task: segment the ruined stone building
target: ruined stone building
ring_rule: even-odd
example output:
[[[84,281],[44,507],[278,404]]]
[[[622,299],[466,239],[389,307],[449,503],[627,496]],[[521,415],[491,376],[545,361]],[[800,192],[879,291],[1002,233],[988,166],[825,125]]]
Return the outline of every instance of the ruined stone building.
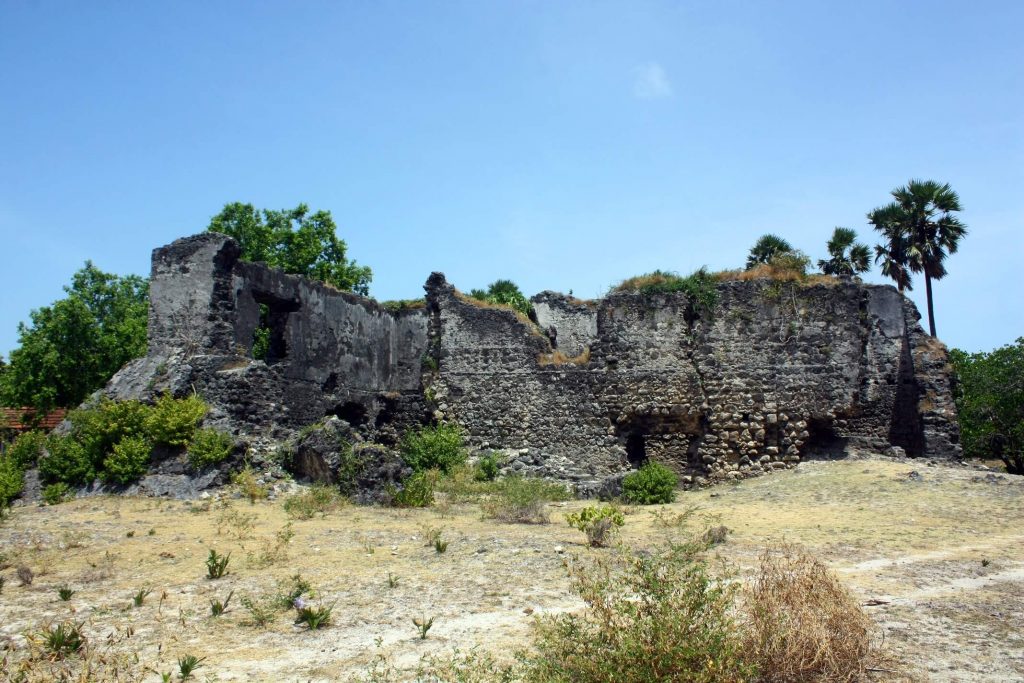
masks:
[[[254,443],[282,437],[333,414],[370,434],[391,435],[432,419],[461,424],[473,448],[502,450],[510,468],[584,483],[599,481],[650,459],[669,465],[690,481],[712,480],[783,468],[804,458],[840,455],[851,447],[880,450],[897,447],[912,456],[951,458],[960,454],[945,348],[922,331],[915,306],[892,287],[839,280],[809,284],[760,280],[719,282],[717,306],[702,311],[683,293],[648,295],[621,292],[588,302],[547,291],[533,298],[535,320],[465,298],[437,272],[427,280],[425,306],[392,312],[375,301],[239,259],[239,245],[226,236],[208,233],[179,240],[153,252],[148,355],[123,369],[107,389],[114,397],[146,397],[167,389],[178,394],[194,389],[214,407],[208,420]],[[252,359],[253,335],[260,325],[270,328],[266,360]]]

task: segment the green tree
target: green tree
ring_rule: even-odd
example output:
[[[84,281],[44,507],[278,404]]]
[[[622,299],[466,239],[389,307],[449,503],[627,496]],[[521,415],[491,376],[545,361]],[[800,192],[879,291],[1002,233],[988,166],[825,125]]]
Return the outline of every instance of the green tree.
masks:
[[[237,202],[225,205],[222,211],[211,219],[208,231],[229,235],[238,241],[242,250],[242,258],[252,261],[260,261],[289,273],[297,274],[326,282],[340,289],[366,295],[372,278],[370,267],[360,266],[346,258],[347,246],[336,234],[337,228],[329,211],[311,213],[307,205],[301,204],[290,210],[258,210],[251,205]]]
[[[505,279],[500,279],[491,283],[486,290],[474,289],[470,291],[470,296],[476,299],[492,303],[507,305],[528,316],[531,310],[532,306],[527,298],[513,281]]]
[[[1024,337],[1017,339],[1015,344],[1007,345],[991,352],[970,354],[957,349],[952,349],[949,356],[955,372],[955,394],[964,451],[968,457],[999,457],[1004,463],[1009,473],[1024,474]]]
[[[782,254],[792,252],[793,248],[788,241],[774,234],[765,234],[760,237],[750,251],[747,259],[746,266],[748,270],[758,265],[771,263],[772,259]]]
[[[967,227],[953,214],[962,210],[958,196],[949,185],[931,181],[912,180],[905,186],[894,189],[891,193],[895,201],[868,214],[868,220],[886,239],[887,243],[876,248],[876,258],[883,260],[883,274],[895,271],[899,282],[900,270],[924,274],[925,281],[930,334],[936,337],[932,287],[932,281],[943,278],[947,273],[945,262],[947,255],[956,252],[960,241],[967,233]],[[909,273],[906,278],[909,285]]]
[[[31,406],[44,411],[56,406],[79,405],[90,393],[103,386],[127,361],[145,354],[148,311],[148,280],[133,275],[124,277],[103,272],[87,261],[84,267],[74,274],[71,285],[64,288],[68,296],[30,313],[31,325],[19,324],[19,347],[11,353],[9,365],[0,376],[0,403],[10,406]]]
[[[828,260],[818,260],[818,267],[826,274],[851,276],[868,271],[870,267],[870,251],[866,245],[856,242],[856,232],[852,229],[841,227],[836,227],[832,236],[826,245],[830,256]]]

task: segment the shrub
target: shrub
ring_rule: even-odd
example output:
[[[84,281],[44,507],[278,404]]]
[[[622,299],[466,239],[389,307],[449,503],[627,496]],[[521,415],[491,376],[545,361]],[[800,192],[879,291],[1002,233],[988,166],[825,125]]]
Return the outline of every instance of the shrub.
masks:
[[[67,499],[72,496],[72,491],[68,485],[62,482],[46,485],[42,490],[42,498],[47,504],[54,505],[62,503]]]
[[[127,436],[113,446],[113,451],[103,462],[104,469],[101,474],[106,481],[123,485],[138,480],[146,473],[151,455],[151,445],[145,438],[137,436]]]
[[[111,452],[114,445],[126,437],[144,436],[146,432],[146,421],[152,408],[138,401],[114,401],[104,398],[92,406],[74,410],[69,413],[68,418],[72,425],[72,436],[81,444],[85,454],[97,474],[102,469],[104,460]]]
[[[465,461],[466,455],[463,445],[463,434],[460,426],[440,424],[432,427],[425,427],[413,432],[407,432],[402,440],[401,451],[404,462],[418,472],[433,469],[446,472]]]
[[[681,292],[685,293],[691,301],[695,310],[708,313],[713,311],[718,301],[718,295],[715,277],[703,267],[685,277],[673,272],[657,270],[651,273],[629,278],[613,288],[612,292],[638,292],[645,295]]]
[[[295,600],[294,605],[296,612],[295,624],[303,624],[310,630],[316,630],[324,627],[330,624],[332,615],[333,605],[322,605],[312,606],[304,599],[300,597]]]
[[[626,476],[622,481],[623,497],[630,502],[644,505],[670,503],[675,500],[675,490],[678,480],[676,474],[668,468],[656,462],[648,462],[638,470]]]
[[[18,467],[23,469],[35,465],[42,453],[46,442],[46,436],[40,431],[29,431],[20,435],[9,445],[4,454],[6,458],[14,462]]]
[[[304,492],[290,496],[284,502],[284,510],[290,517],[298,519],[309,519],[318,514],[323,515],[338,508],[344,504],[344,500],[336,488],[323,484],[315,484]]]
[[[493,452],[488,452],[480,457],[476,464],[474,476],[477,481],[492,481],[496,479],[499,473],[500,467],[500,463],[497,456]]]
[[[557,500],[566,500],[571,496],[564,486],[540,478],[511,475],[496,482],[495,493],[483,501],[481,506],[485,515],[498,520],[513,523],[528,523],[543,524],[549,521],[545,508],[548,503]]]
[[[8,453],[0,457],[0,510],[7,508],[12,500],[19,496],[24,486],[24,471],[17,460]]]
[[[48,483],[62,483],[73,486],[91,483],[95,479],[96,470],[86,451],[85,447],[76,439],[72,437],[51,435],[47,440],[47,456],[39,460],[39,471],[43,480]]]
[[[870,619],[836,577],[819,561],[805,552],[789,545],[766,549],[761,557],[759,570],[744,592],[744,609],[748,616],[747,653],[764,681],[810,682],[819,680],[850,682],[863,679],[870,644]]]
[[[529,300],[512,280],[500,279],[491,283],[486,290],[476,289],[471,290],[469,296],[473,299],[495,305],[510,307],[524,317],[529,318],[533,308]]]
[[[416,472],[403,482],[401,490],[392,492],[392,505],[396,507],[428,507],[434,502],[434,490],[438,477],[437,471],[432,470]]]
[[[192,438],[198,424],[208,411],[208,406],[202,399],[195,395],[180,399],[174,399],[169,393],[165,393],[158,400],[145,420],[146,432],[155,443],[177,446],[186,446]]]
[[[46,649],[56,658],[61,659],[69,655],[79,652],[84,647],[86,640],[82,631],[82,624],[78,624],[68,621],[63,621],[55,627],[49,626],[44,627],[40,635]]]
[[[598,558],[592,565],[570,564],[573,589],[590,608],[583,614],[565,614],[538,621],[534,639],[535,653],[527,657],[526,681],[571,681],[581,683],[647,683],[651,681],[684,681],[698,683],[751,681],[753,671],[742,660],[742,639],[730,614],[735,590],[731,584],[713,579],[697,554],[698,546],[684,545],[646,555],[625,551],[619,556]]]
[[[210,549],[209,555],[206,561],[207,573],[207,578],[213,580],[219,579],[226,575],[231,553],[230,552],[225,555],[219,555],[214,549]]]
[[[195,431],[188,446],[188,458],[192,467],[198,470],[217,464],[225,460],[232,452],[235,443],[229,434],[210,428],[204,428]]]
[[[231,478],[232,484],[236,487],[240,494],[249,499],[250,503],[267,498],[269,493],[267,485],[261,484],[248,462],[243,469],[233,474]]]
[[[598,506],[588,506],[576,513],[570,514],[566,519],[569,526],[585,533],[591,547],[603,547],[607,545],[610,538],[616,530],[624,525],[624,517],[621,511],[610,505]]]

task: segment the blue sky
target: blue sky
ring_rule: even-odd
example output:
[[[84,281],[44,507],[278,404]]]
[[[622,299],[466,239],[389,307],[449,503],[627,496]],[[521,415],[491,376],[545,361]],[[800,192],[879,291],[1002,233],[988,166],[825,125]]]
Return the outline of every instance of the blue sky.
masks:
[[[512,277],[528,295],[547,288],[596,297],[625,277],[656,269],[737,268],[760,233],[775,232],[819,259],[834,225],[853,227],[873,245],[865,213],[889,200],[888,191],[914,177],[947,181],[960,193],[970,233],[935,289],[938,335],[951,346],[985,351],[1024,335],[1024,288],[1016,271],[1024,252],[1024,3],[1016,2],[276,2],[7,2],[0,3],[0,328],[0,353],[17,346],[16,326],[31,310],[54,300],[86,258],[114,273],[148,273],[151,249],[202,229],[227,201],[281,209],[303,202],[332,212],[353,258],[374,268],[373,294],[380,299],[419,297],[432,269],[465,290]],[[912,295],[923,313],[924,283],[919,280]]]

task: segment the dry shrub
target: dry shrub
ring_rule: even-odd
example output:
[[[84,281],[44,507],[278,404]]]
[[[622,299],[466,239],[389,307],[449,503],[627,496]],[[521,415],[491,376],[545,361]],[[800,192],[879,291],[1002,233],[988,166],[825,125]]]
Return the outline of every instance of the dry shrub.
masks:
[[[715,279],[719,281],[746,281],[762,279],[768,279],[778,281],[800,281],[805,279],[805,274],[796,269],[784,268],[771,264],[760,264],[748,270],[731,270],[721,271],[714,274]]]
[[[456,290],[455,295],[459,301],[472,305],[479,308],[491,309],[510,312],[515,315],[516,319],[521,323],[526,326],[532,335],[542,337],[544,336],[533,321],[517,309],[507,304],[497,303],[474,298]]]
[[[760,559],[759,571],[744,592],[744,608],[748,617],[746,652],[756,665],[760,681],[795,683],[806,681],[853,682],[864,677],[870,645],[870,620],[855,600],[826,566],[803,550],[788,544],[765,549]]]
[[[560,351],[556,350],[549,354],[540,354],[537,359],[539,366],[563,365],[570,364],[579,366],[587,364],[590,360],[591,351],[589,347],[585,347],[583,351],[578,355],[574,357],[569,357]]]

